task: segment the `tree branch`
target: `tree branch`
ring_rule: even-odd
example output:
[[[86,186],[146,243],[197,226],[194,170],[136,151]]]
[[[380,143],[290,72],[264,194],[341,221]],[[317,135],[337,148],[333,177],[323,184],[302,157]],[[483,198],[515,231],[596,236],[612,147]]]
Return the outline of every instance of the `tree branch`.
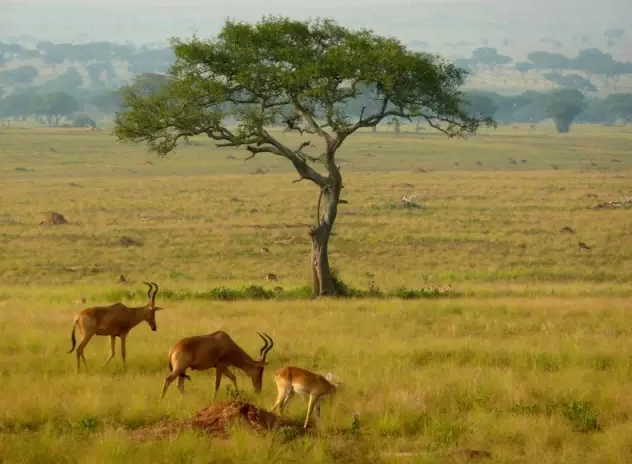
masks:
[[[332,141],[331,135],[324,130],[316,121],[312,114],[306,109],[302,106],[296,98],[292,97],[292,104],[296,110],[307,122],[310,129],[323,138],[329,143]]]
[[[306,147],[311,145],[311,141],[309,140],[301,143],[299,147],[293,152],[296,154],[300,154],[303,148],[307,148]]]
[[[249,145],[245,148],[253,154],[246,159],[247,160],[248,160],[252,158],[257,154],[262,153],[269,153],[274,154],[278,156],[285,156],[285,155],[274,147],[266,146],[260,147]]]
[[[311,144],[311,141],[303,141],[296,150],[289,149],[281,143],[273,136],[269,132],[262,128],[261,130],[260,141],[257,146],[248,145],[247,149],[254,155],[265,152],[274,154],[289,159],[292,163],[295,169],[301,178],[307,179],[318,185],[322,188],[328,184],[327,178],[308,165],[306,161],[307,155],[300,153],[302,149]],[[261,146],[265,143],[272,146]]]
[[[431,127],[450,137],[454,137],[464,132],[471,132],[476,129],[470,126],[469,122],[475,122],[466,119],[464,123],[457,118],[441,116],[437,115],[433,116],[420,112],[407,112],[400,110],[394,110],[386,111],[386,104],[389,102],[385,99],[381,111],[358,121],[358,122],[346,130],[342,131],[340,135],[344,138],[351,134],[360,128],[367,127],[371,127],[376,125],[383,119],[390,116],[404,118],[412,122],[412,119],[420,117],[426,120]],[[437,121],[442,122],[447,122],[450,126],[446,129],[438,125]]]

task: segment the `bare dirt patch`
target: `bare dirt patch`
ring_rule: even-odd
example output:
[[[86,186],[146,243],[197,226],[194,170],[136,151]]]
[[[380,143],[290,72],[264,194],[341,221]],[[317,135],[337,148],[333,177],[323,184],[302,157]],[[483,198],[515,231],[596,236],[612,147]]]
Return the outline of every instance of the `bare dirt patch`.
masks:
[[[291,429],[292,435],[297,436],[303,433],[301,425],[297,423],[280,417],[275,414],[259,408],[249,403],[238,401],[227,401],[214,404],[195,413],[191,419],[179,421],[164,421],[145,428],[135,430],[132,434],[132,438],[138,440],[146,440],[172,437],[185,430],[196,430],[208,436],[220,438],[228,438],[232,427],[241,426],[251,430],[256,433],[263,433],[283,427]]]
[[[121,246],[129,247],[133,246],[138,247],[144,246],[142,240],[135,239],[127,236],[121,236],[118,241],[117,244]]]

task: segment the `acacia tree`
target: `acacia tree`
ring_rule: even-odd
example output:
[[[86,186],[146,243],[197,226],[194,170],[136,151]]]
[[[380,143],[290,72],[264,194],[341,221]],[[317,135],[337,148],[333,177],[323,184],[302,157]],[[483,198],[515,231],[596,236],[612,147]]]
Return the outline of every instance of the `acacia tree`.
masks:
[[[554,122],[558,133],[568,133],[572,123],[579,114],[583,111],[585,103],[585,97],[579,90],[573,89],[557,89],[550,92],[550,98],[548,106],[548,111]]]
[[[312,241],[311,258],[313,295],[318,296],[338,293],[328,260],[328,243],[338,212],[343,181],[335,156],[346,139],[360,129],[374,127],[385,118],[423,118],[429,125],[450,137],[475,132],[481,124],[492,125],[492,119],[471,117],[463,108],[464,97],[458,88],[465,82],[466,72],[436,55],[408,50],[396,39],[380,37],[367,30],[350,30],[328,19],[319,19],[303,22],[280,17],[266,17],[256,24],[227,21],[217,37],[205,41],[195,37],[189,40],[170,39],[177,60],[169,71],[169,83],[149,96],[130,89],[124,93],[122,109],[117,116],[114,132],[119,140],[145,144],[160,156],[173,151],[180,139],[197,135],[205,135],[218,142],[217,147],[245,147],[250,153],[249,159],[264,152],[281,157],[291,163],[300,177],[295,181],[307,180],[318,186],[317,222],[309,232]],[[294,147],[284,143],[269,129],[280,123],[306,137],[320,137],[325,148],[319,157],[309,156],[302,151],[312,143],[308,139]],[[345,110],[348,103],[361,98],[369,87],[377,101],[351,120]],[[235,127],[229,126],[229,116],[239,121]]]

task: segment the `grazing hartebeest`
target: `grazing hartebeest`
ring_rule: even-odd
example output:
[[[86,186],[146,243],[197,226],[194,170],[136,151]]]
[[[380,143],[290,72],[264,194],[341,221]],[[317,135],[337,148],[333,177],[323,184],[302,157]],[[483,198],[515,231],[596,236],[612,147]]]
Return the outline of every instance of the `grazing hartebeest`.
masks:
[[[306,418],[305,417],[304,428],[307,428],[310,417],[315,407],[317,416],[320,417],[320,402],[323,398],[333,395],[337,390],[340,383],[333,383],[333,374],[329,373],[326,377],[298,367],[289,366],[280,369],[275,372],[274,378],[278,391],[276,400],[271,409],[272,413],[279,407],[280,414],[283,415],[284,410],[296,393],[303,396],[309,396],[309,400]]]
[[[219,388],[222,375],[228,377],[237,388],[236,377],[226,368],[233,366],[243,371],[250,377],[256,393],[260,393],[262,386],[262,379],[267,355],[274,345],[272,338],[268,334],[256,332],[264,341],[264,345],[260,350],[259,359],[253,360],[225,331],[217,331],[210,334],[184,338],[171,347],[168,353],[169,366],[172,371],[165,379],[160,397],[163,398],[169,385],[177,378],[179,391],[184,395],[184,380],[190,377],[185,373],[187,369],[198,370],[216,368],[215,397]]]
[[[121,355],[124,365],[126,354],[126,338],[131,329],[143,321],[147,322],[153,331],[157,331],[155,316],[155,312],[163,308],[155,307],[155,299],[159,286],[153,282],[149,283],[143,282],[149,286],[148,295],[148,303],[141,307],[129,307],[121,303],[116,303],[109,306],[101,306],[84,309],[76,316],[71,336],[72,346],[70,353],[74,350],[76,344],[75,329],[78,325],[83,337],[76,350],[77,362],[77,371],[80,372],[80,364],[82,359],[87,370],[87,363],[83,353],[86,345],[94,335],[110,336],[110,355],[105,362],[104,367],[115,355],[115,340],[117,336],[121,338]],[[154,291],[152,296],[152,288]]]

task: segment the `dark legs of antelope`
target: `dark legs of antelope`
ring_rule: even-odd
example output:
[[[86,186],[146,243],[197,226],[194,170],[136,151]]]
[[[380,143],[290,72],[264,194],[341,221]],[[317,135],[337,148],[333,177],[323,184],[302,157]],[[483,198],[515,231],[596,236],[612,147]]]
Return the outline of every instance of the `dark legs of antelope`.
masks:
[[[84,355],[84,351],[85,347],[93,336],[93,333],[88,333],[84,332],[82,340],[78,346],[76,350],[77,364],[77,372],[80,372],[81,359],[84,364],[84,368],[87,372],[88,367],[86,359]]]
[[[222,375],[228,377],[233,383],[236,390],[238,389],[235,375],[231,372],[224,366],[217,366],[216,369],[216,380],[215,385],[214,398],[216,398],[220,385]]]

